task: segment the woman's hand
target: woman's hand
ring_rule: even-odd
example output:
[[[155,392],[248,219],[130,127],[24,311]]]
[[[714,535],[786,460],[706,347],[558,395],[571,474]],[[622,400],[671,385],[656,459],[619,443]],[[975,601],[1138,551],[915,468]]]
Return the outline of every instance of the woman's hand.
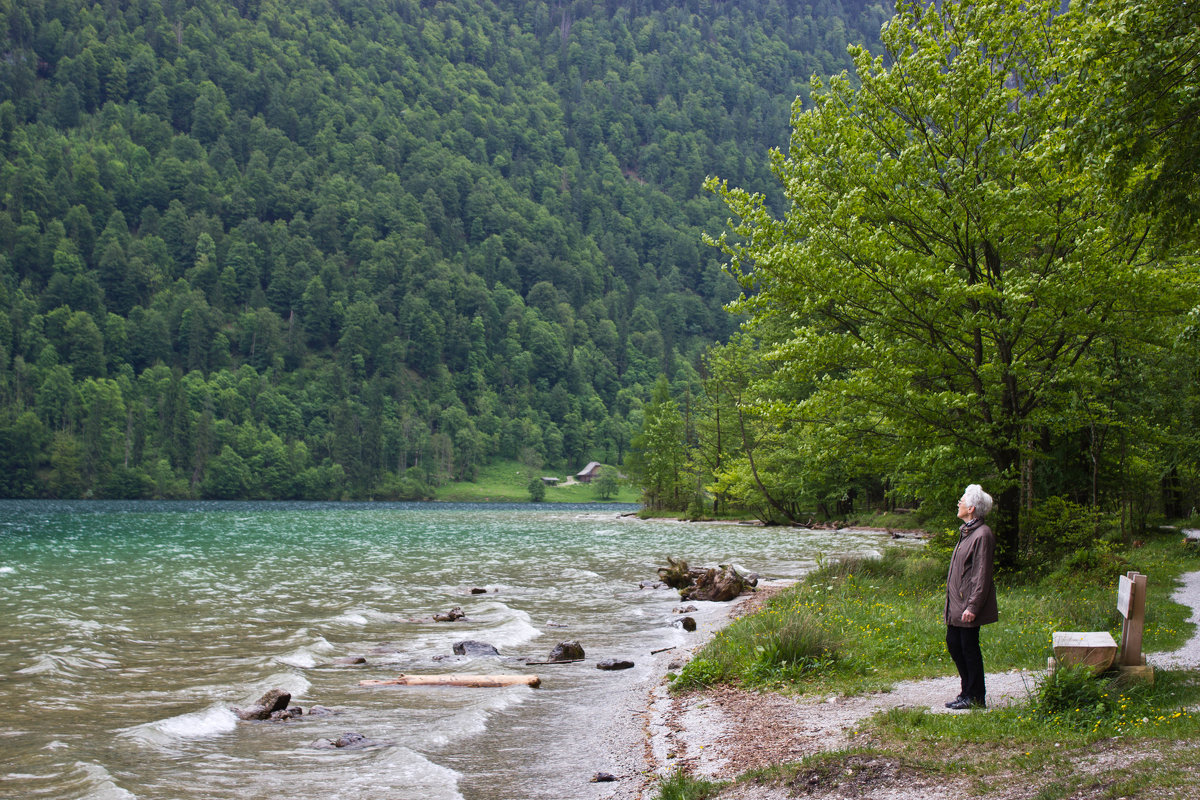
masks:
[[[969,623],[973,621],[976,617],[975,613],[969,610],[964,610],[962,614],[962,621],[965,623]]]

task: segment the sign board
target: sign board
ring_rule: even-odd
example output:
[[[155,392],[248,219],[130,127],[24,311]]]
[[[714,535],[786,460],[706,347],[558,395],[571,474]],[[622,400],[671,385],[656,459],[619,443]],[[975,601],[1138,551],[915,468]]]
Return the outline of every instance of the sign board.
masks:
[[[1132,607],[1133,591],[1134,583],[1127,575],[1120,575],[1117,597],[1117,609],[1124,618],[1128,619],[1130,615]]]

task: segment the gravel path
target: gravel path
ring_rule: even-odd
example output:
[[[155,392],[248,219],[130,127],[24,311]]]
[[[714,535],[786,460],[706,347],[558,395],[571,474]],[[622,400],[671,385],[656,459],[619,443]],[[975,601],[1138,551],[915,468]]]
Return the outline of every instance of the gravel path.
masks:
[[[628,770],[604,800],[646,800],[654,796],[658,778],[680,768],[694,775],[717,779],[730,778],[757,767],[798,760],[815,753],[853,747],[857,734],[856,725],[877,712],[892,708],[927,708],[934,713],[974,713],[946,711],[943,703],[959,693],[957,676],[901,682],[890,692],[853,697],[787,697],[771,693],[759,694],[725,686],[686,696],[672,697],[661,679],[649,692],[649,708],[643,713],[630,715],[644,723],[640,741],[631,740],[633,726],[615,738],[613,745],[629,754],[622,764]],[[896,766],[872,760],[856,771],[864,775],[875,773],[870,793],[857,795],[887,800],[937,800],[961,797],[965,787],[927,784],[919,776],[905,775],[888,781],[888,770]],[[1198,625],[1195,635],[1178,651],[1148,654],[1147,663],[1162,669],[1200,669],[1200,572],[1186,573],[1173,599],[1192,608],[1190,621]],[[988,702],[993,707],[1022,702],[1037,683],[1041,670],[987,674]],[[722,793],[721,800],[780,800],[793,795],[778,787],[742,785]],[[731,612],[731,617],[747,611],[745,606]],[[678,669],[678,660],[663,667]]]
[[[1164,653],[1147,654],[1147,663],[1156,667],[1176,669],[1191,669],[1200,668],[1200,572],[1193,572],[1182,575],[1182,585],[1171,595],[1174,601],[1191,607],[1192,611],[1189,621],[1197,626],[1196,631],[1190,640],[1178,650]]]

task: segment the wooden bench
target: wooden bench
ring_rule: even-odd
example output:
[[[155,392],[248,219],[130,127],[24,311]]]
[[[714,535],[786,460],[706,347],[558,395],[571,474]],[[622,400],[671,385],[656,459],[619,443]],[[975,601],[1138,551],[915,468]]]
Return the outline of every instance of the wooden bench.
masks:
[[[1052,637],[1053,657],[1048,660],[1048,671],[1052,674],[1059,665],[1081,665],[1089,667],[1097,674],[1106,671],[1116,662],[1122,680],[1153,684],[1153,668],[1147,665],[1141,650],[1145,618],[1146,576],[1136,572],[1130,572],[1120,577],[1117,596],[1117,608],[1123,619],[1120,647],[1109,632],[1053,632]]]

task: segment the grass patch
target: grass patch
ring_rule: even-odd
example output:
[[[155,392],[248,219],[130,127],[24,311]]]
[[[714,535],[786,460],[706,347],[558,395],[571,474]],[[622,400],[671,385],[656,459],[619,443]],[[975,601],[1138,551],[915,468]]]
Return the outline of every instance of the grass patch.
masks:
[[[660,780],[658,788],[657,800],[703,800],[714,797],[727,784],[723,782],[713,782],[693,777],[678,769]]]
[[[894,708],[876,715],[865,727],[865,734],[877,747],[908,759],[944,759],[948,750],[978,782],[995,787],[1000,780],[1015,787],[1038,787],[1034,798],[1158,796],[1156,790],[1194,788],[1177,796],[1195,796],[1200,780],[1194,766],[1199,750],[1200,716],[1193,710],[1200,701],[1200,675],[1196,672],[1158,672],[1155,686],[1121,689],[1111,685],[1106,677],[1086,679],[1096,685],[1083,686],[1079,675],[1068,675],[1060,686],[1036,686],[1029,704],[967,714],[934,714],[925,709]]]
[[[832,664],[837,647],[836,641],[811,613],[790,607],[781,597],[775,597],[758,613],[735,620],[723,629],[686,665],[673,683],[675,689],[698,688],[720,682],[737,683],[757,688],[775,687],[792,684],[803,679],[806,673],[826,671]]]
[[[892,548],[879,559],[856,558],[829,563],[814,571],[800,584],[777,595],[758,613],[733,622],[709,642],[673,681],[674,688],[692,688],[722,682],[752,687],[775,686],[798,692],[814,691],[852,694],[887,688],[898,681],[953,674],[953,666],[945,651],[943,610],[948,552],[932,546],[924,549]],[[996,578],[1001,622],[986,627],[980,640],[988,672],[1044,668],[1055,630],[1108,630],[1119,640],[1121,620],[1115,606],[1117,574],[1100,573],[1065,581],[1055,574],[1033,581],[1014,574]],[[1142,548],[1121,553],[1124,565],[1149,575],[1144,650],[1174,650],[1186,641],[1194,627],[1186,621],[1190,610],[1169,600],[1177,577],[1183,570],[1200,568],[1200,558],[1184,554],[1176,534],[1149,537]]]
[[[481,468],[474,481],[449,483],[435,489],[435,500],[445,502],[503,502],[524,503],[531,502],[528,486],[533,477],[557,477],[563,483],[575,473],[564,473],[541,469],[535,470],[520,462],[511,460],[496,462]],[[605,502],[637,504],[641,501],[641,495],[638,489],[622,483],[616,496],[606,501],[599,498],[595,487],[588,484],[577,483],[570,486],[547,486],[544,502],[561,503],[582,503]]]

